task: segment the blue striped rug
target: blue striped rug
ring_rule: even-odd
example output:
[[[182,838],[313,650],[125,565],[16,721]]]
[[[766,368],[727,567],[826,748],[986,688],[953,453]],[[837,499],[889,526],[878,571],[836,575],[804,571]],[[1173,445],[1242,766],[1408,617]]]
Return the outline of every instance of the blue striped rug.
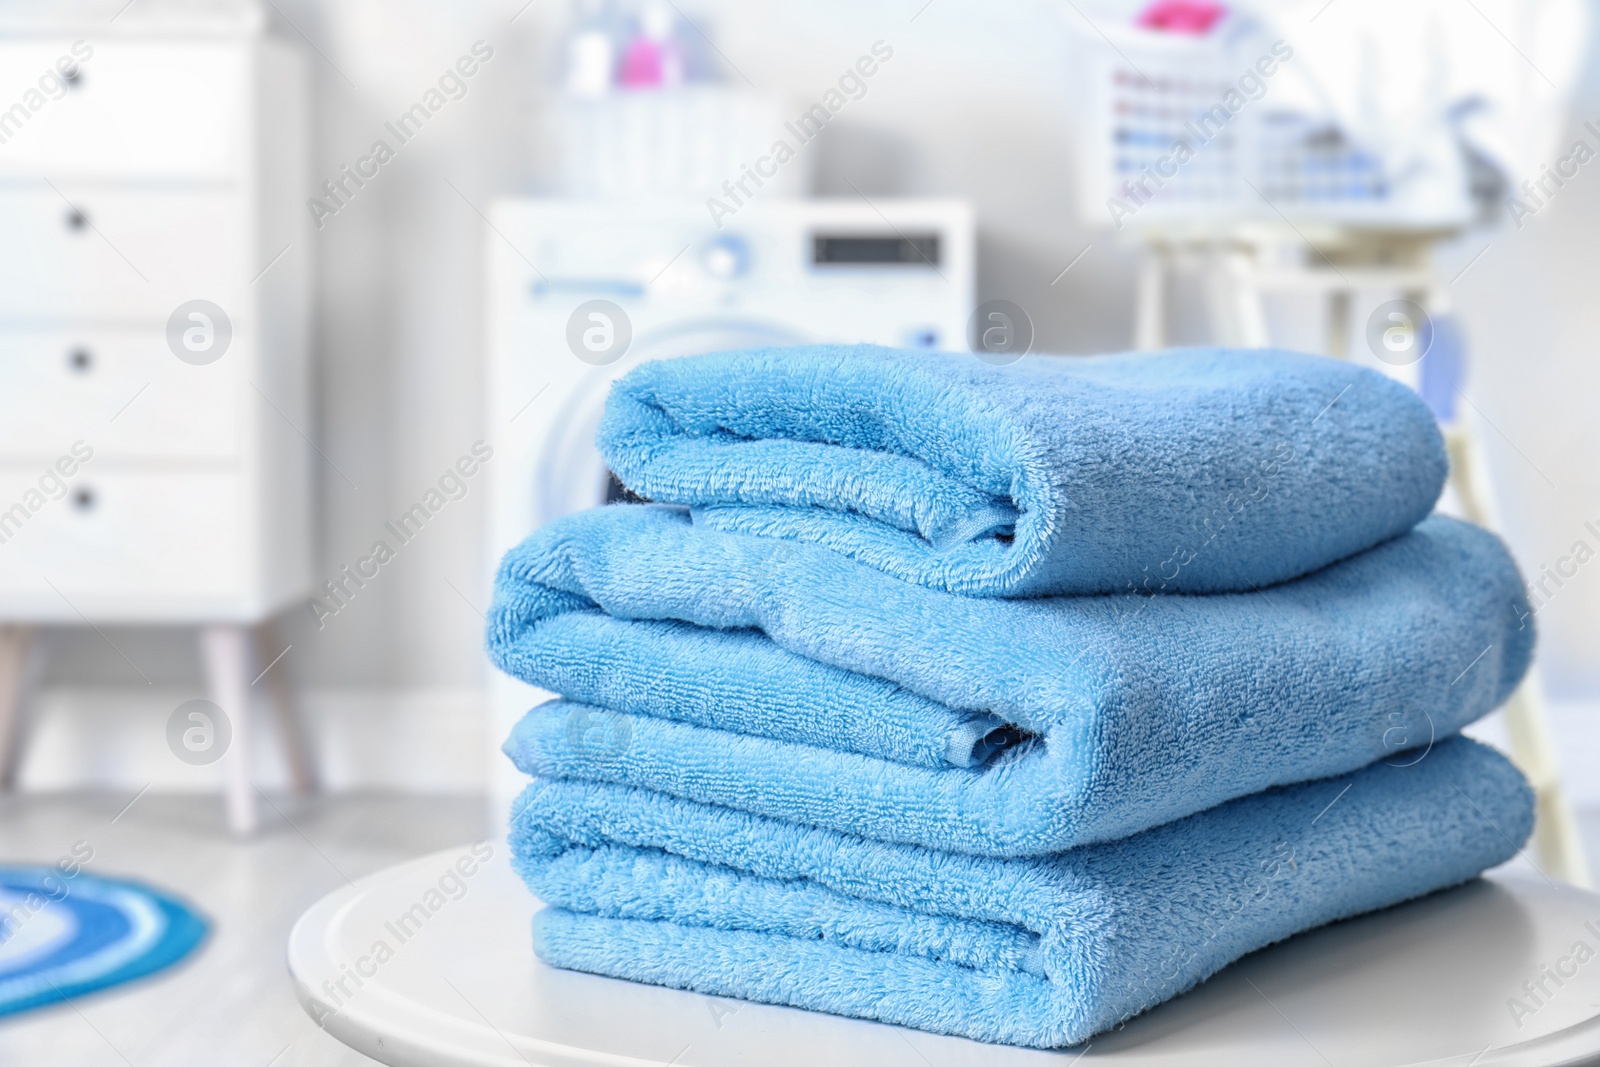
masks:
[[[135,882],[95,877],[79,870],[69,875],[55,867],[0,866],[0,1017],[126,982],[174,964],[196,949],[208,931],[208,921],[178,899]]]

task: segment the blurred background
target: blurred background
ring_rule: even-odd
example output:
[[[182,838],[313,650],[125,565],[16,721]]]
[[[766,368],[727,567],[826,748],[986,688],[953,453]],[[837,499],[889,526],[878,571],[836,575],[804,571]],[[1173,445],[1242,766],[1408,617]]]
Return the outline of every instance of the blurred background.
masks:
[[[1600,847],[1600,563],[1600,445],[1595,438],[1600,203],[1600,95],[1591,0],[1197,2],[718,0],[267,0],[263,2],[0,3],[0,581],[0,860],[46,862],[83,837],[126,870],[173,883],[216,915],[249,915],[257,933],[219,932],[216,953],[257,978],[228,990],[192,970],[177,980],[239,1002],[253,1026],[203,1023],[187,1037],[133,1026],[122,1040],[156,1063],[231,1047],[244,1062],[320,1062],[276,962],[292,916],[343,879],[430,848],[495,833],[496,797],[511,787],[494,747],[534,694],[490,677],[481,636],[496,556],[543,520],[617,496],[587,442],[608,382],[642,359],[752,343],[833,340],[1064,356],[1184,343],[1272,344],[1366,362],[1417,386],[1450,428],[1459,472],[1448,506],[1491,520],[1515,550],[1537,605],[1543,701],[1521,755],[1548,755],[1591,842]],[[82,1047],[82,1063],[110,1055],[95,1034],[57,1013],[0,1024],[0,1048]],[[1516,730],[1491,720],[1479,732],[1509,747]]]

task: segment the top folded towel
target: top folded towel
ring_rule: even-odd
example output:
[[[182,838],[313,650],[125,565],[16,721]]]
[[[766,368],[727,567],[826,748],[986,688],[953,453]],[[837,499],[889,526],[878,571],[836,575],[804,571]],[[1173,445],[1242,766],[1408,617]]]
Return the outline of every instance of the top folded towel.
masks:
[[[609,465],[628,486],[650,499],[694,507],[695,521],[726,529],[819,542],[903,579],[972,596],[1021,596],[1139,591],[1199,593],[1248,590],[1311,572],[1404,532],[1430,513],[1448,471],[1441,435],[1427,406],[1411,390],[1375,372],[1320,356],[1208,348],[1106,357],[1045,357],[997,368],[965,355],[899,351],[873,346],[808,346],[719,353],[643,364],[616,383],[597,440]]]

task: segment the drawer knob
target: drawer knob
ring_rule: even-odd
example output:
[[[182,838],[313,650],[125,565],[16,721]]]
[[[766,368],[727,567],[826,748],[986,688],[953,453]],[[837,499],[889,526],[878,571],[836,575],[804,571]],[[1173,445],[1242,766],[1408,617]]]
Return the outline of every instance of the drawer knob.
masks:
[[[68,361],[72,370],[80,374],[89,372],[93,365],[93,357],[91,351],[84,347],[76,347],[69,352]]]
[[[61,77],[68,87],[74,89],[81,88],[83,83],[81,68],[74,64],[65,71],[61,73]]]
[[[66,223],[69,229],[76,231],[82,231],[88,226],[88,220],[85,214],[79,208],[74,207],[69,209],[66,216]]]
[[[79,512],[89,512],[95,508],[97,501],[97,497],[93,489],[88,487],[79,487],[72,493],[72,504]]]

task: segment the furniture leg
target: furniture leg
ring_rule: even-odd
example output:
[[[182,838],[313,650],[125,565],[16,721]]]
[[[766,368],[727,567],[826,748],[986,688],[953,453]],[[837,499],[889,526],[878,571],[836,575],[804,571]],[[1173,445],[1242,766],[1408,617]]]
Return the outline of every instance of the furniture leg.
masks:
[[[0,791],[14,787],[20,775],[34,723],[35,705],[41,679],[48,661],[51,642],[50,630],[32,629],[22,667],[20,681],[17,686],[13,725],[10,732],[11,742],[9,751],[0,761]]]
[[[255,629],[258,662],[269,665],[260,681],[266,686],[281,736],[294,790],[301,794],[315,792],[319,786],[317,768],[298,702],[284,665],[277,661],[287,649],[280,645],[276,627],[269,620]]]
[[[1541,869],[1585,889],[1593,884],[1576,821],[1562,786],[1557,758],[1549,729],[1538,668],[1536,663],[1503,709],[1514,761],[1533,787],[1536,799],[1534,843]],[[1490,529],[1497,529],[1495,502],[1475,436],[1466,423],[1458,422],[1444,433],[1450,462],[1450,478],[1466,518]]]
[[[258,828],[258,815],[254,790],[251,755],[250,670],[252,660],[248,630],[240,625],[222,624],[203,627],[200,633],[200,643],[211,699],[230,720],[231,738],[228,750],[223,755],[225,778],[224,790],[228,827],[236,837],[247,837]]]
[[[1349,323],[1351,308],[1351,294],[1349,290],[1340,288],[1328,291],[1327,298],[1326,354],[1340,360],[1348,359],[1350,354]]]
[[[1219,343],[1243,347],[1265,347],[1269,341],[1264,308],[1252,253],[1240,248],[1228,248],[1211,253],[1206,260],[1206,290],[1210,323]]]
[[[1164,318],[1165,314],[1165,284],[1167,268],[1165,253],[1158,247],[1146,246],[1137,279],[1134,348],[1143,351],[1158,350],[1165,346]]]
[[[1540,866],[1549,873],[1582,888],[1592,888],[1592,879],[1576,820],[1564,793],[1557,760],[1545,713],[1541,680],[1534,670],[1529,675],[1507,703],[1504,712],[1514,759],[1529,780],[1536,797],[1536,817],[1533,840]]]
[[[0,629],[0,790],[9,790],[12,785],[12,771],[19,759],[18,743],[23,686],[24,669],[33,635],[31,627],[19,625],[2,625]]]
[[[1241,249],[1235,249],[1228,256],[1227,265],[1234,294],[1238,342],[1241,346],[1254,348],[1265,347],[1270,343],[1262,294],[1257,280],[1254,254]]]

